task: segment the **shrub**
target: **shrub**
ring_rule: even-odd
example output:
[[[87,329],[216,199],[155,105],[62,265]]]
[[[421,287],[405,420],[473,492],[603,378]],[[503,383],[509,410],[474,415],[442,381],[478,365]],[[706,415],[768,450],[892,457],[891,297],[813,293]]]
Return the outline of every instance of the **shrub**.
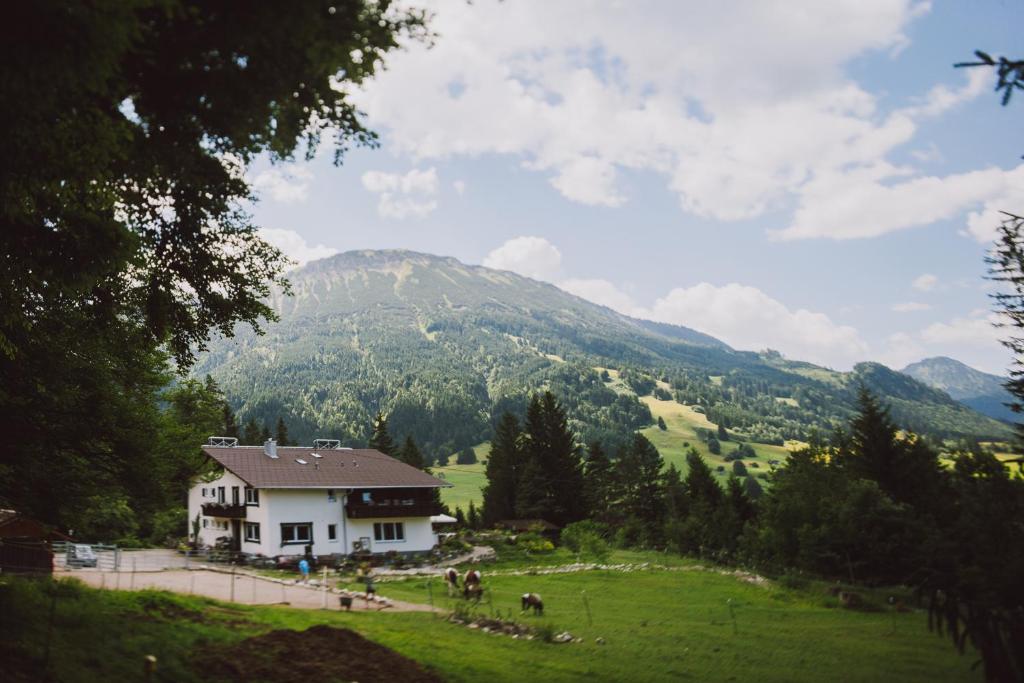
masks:
[[[552,542],[539,534],[533,531],[520,534],[517,538],[517,544],[525,550],[530,553],[544,554],[553,552],[555,548]]]
[[[566,547],[579,554],[591,557],[600,562],[608,558],[611,549],[607,540],[608,530],[606,525],[590,520],[585,520],[567,525],[561,534],[561,540]]]

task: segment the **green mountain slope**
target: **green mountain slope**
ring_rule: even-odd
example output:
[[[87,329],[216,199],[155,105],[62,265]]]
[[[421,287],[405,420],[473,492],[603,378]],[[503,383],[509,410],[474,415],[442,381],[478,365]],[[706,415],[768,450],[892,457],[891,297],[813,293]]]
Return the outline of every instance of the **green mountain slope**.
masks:
[[[696,407],[716,424],[720,423],[750,439],[779,444],[788,439],[805,439],[812,430],[827,431],[849,418],[858,378],[893,395],[922,431],[943,437],[1002,437],[1006,426],[977,414],[940,393],[884,368],[843,374],[770,355],[739,352],[706,335],[685,328],[635,320],[542,283],[510,273],[462,264],[458,260],[404,251],[358,251],[313,262],[292,273],[293,296],[275,295],[271,302],[282,318],[262,338],[242,329],[236,338],[214,342],[194,372],[214,375],[244,419],[252,415],[272,426],[279,414],[288,421],[293,438],[334,437],[355,444],[366,440],[372,416],[378,409],[387,412],[396,439],[411,433],[433,457],[489,439],[492,421],[505,409],[521,410],[529,392],[548,387],[566,404],[575,429],[585,438],[619,439],[652,423],[650,408],[637,397],[652,394]],[[598,366],[622,371],[615,382],[598,374]],[[886,372],[910,383],[911,390],[890,379]]]
[[[1014,422],[1020,417],[1012,412],[1006,404],[1011,403],[1014,399],[1004,387],[1005,378],[979,371],[957,360],[946,357],[934,357],[910,364],[901,371],[923,383],[946,392],[953,398],[979,412],[1004,421]]]

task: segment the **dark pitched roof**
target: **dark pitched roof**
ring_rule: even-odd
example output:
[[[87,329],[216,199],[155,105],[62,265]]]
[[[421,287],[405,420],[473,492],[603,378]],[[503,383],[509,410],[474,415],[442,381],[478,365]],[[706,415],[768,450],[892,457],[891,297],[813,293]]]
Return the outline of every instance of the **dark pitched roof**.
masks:
[[[252,486],[258,488],[370,488],[393,487],[442,487],[450,485],[398,460],[372,449],[317,449],[306,447],[277,447],[277,459],[269,457],[262,446],[250,446],[222,447],[204,446],[203,451],[214,460]]]

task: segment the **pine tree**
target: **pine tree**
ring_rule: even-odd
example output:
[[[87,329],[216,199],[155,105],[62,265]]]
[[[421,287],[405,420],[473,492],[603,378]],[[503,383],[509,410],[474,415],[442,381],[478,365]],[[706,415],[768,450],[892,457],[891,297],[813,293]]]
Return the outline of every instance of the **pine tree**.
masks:
[[[276,426],[276,434],[275,438],[278,446],[288,446],[292,445],[289,440],[287,427],[285,422],[282,417],[279,416]]]
[[[223,425],[220,435],[231,437],[240,438],[240,433],[234,412],[229,404],[225,399],[222,406],[222,419]]]
[[[246,422],[243,428],[241,440],[241,444],[251,446],[262,445],[261,435],[263,428],[254,417],[250,417]]]
[[[516,514],[516,496],[522,464],[522,432],[519,422],[513,414],[506,412],[501,416],[491,443],[490,453],[485,468],[487,483],[483,490],[483,520],[486,526],[492,526],[500,521],[514,518]]]
[[[467,526],[471,529],[477,530],[481,528],[481,520],[474,502],[471,500],[469,504],[466,520]]]
[[[456,525],[459,528],[466,528],[467,522],[465,514],[461,508],[462,507],[456,507],[455,513]]]
[[[684,482],[687,496],[692,506],[691,513],[698,508],[705,512],[717,507],[722,500],[722,491],[707,464],[694,448],[687,455],[688,472]]]
[[[659,416],[657,420],[657,425],[660,430],[665,431],[667,430],[667,425],[664,420],[662,416]]]
[[[611,462],[599,441],[593,441],[588,448],[584,464],[584,483],[583,494],[586,516],[597,519],[607,519],[612,511],[611,500],[614,484],[614,472]]]
[[[756,502],[759,499],[764,495],[764,489],[754,477],[748,475],[744,480],[744,489],[749,499]]]
[[[418,469],[426,469],[426,465],[422,455],[412,436],[407,436],[405,441],[402,447],[397,454],[397,458],[401,461]]]
[[[719,423],[717,427],[717,438],[721,441],[728,441],[730,437],[724,424],[725,423]]]
[[[540,396],[534,395],[528,405],[526,421],[525,462],[517,493],[517,516],[541,518],[562,526],[582,518],[585,506],[579,493],[583,487],[582,463],[578,444],[569,428],[566,413],[553,394],[549,391]]]
[[[375,418],[373,428],[373,433],[368,443],[369,448],[374,449],[387,455],[395,455],[395,445],[388,431],[387,419],[382,412],[378,412]]]
[[[647,530],[647,541],[653,543],[658,542],[663,512],[661,493],[661,472],[662,460],[660,454],[650,441],[641,434],[636,433],[630,446],[622,455],[616,465],[617,479],[620,489],[620,506],[627,516],[641,523],[642,527]]]
[[[662,491],[661,496],[664,502],[664,511],[666,520],[683,519],[688,515],[688,504],[685,487],[680,473],[674,464],[670,464],[662,477]]]
[[[468,446],[460,450],[456,457],[456,464],[463,465],[467,465],[476,464],[478,460],[475,452],[473,448]]]
[[[271,433],[268,427],[264,423],[260,429],[257,445],[262,445],[266,443],[271,437]]]

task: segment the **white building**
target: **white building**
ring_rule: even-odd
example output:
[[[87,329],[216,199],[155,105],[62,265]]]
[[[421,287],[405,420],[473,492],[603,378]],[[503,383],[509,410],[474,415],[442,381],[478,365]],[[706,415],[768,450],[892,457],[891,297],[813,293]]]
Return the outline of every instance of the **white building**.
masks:
[[[376,450],[340,448],[337,441],[318,441],[316,448],[278,447],[271,439],[263,447],[232,445],[236,440],[213,437],[203,450],[213,463],[212,472],[195,480],[188,496],[189,534],[194,541],[193,526],[198,519],[198,538],[205,547],[215,545],[218,539],[227,538],[232,549],[261,556],[301,555],[309,545],[314,555],[347,554],[357,551],[414,553],[428,551],[438,543],[429,518],[441,511],[433,499],[434,489],[450,485]]]

